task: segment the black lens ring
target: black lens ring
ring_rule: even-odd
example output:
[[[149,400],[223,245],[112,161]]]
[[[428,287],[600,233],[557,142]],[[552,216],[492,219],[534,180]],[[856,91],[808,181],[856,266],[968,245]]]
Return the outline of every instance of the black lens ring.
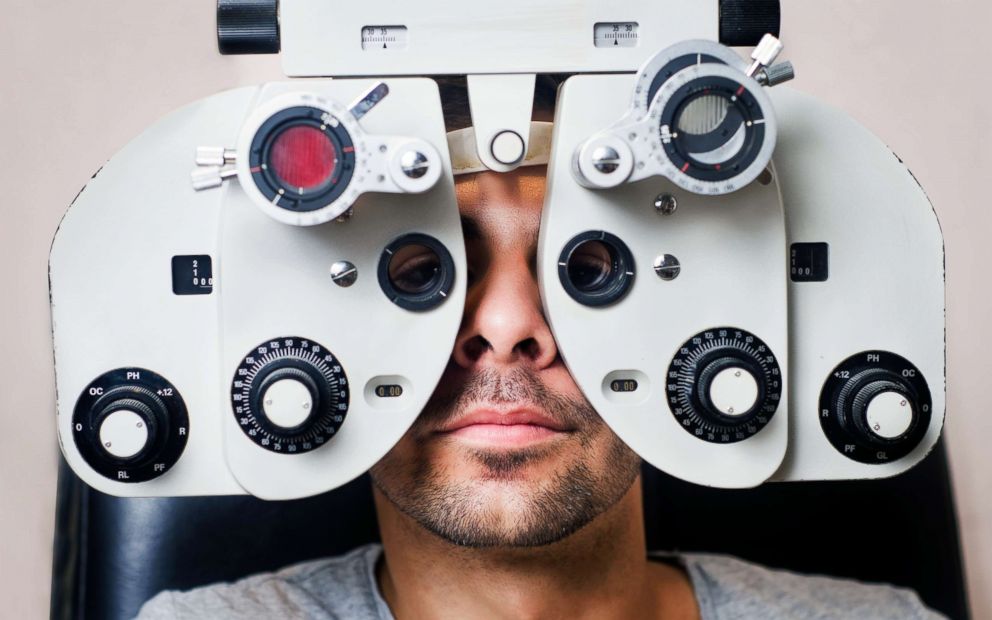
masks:
[[[452,289],[455,278],[455,264],[450,252],[438,239],[422,233],[408,233],[393,240],[386,246],[381,255],[378,266],[378,279],[381,288],[389,300],[404,309],[419,312],[431,310],[443,303]],[[389,268],[393,255],[401,249],[411,245],[420,245],[426,247],[435,253],[439,261],[439,271],[432,284],[419,293],[404,292],[394,285],[390,277]]]
[[[297,106],[279,111],[268,118],[253,135],[249,156],[250,171],[256,186],[262,194],[276,206],[292,212],[310,212],[324,208],[339,198],[349,185],[356,166],[355,148],[351,138],[344,126],[323,123],[322,117],[326,112],[319,108],[307,106]],[[283,132],[297,126],[308,126],[322,131],[331,141],[337,152],[338,159],[337,168],[331,173],[338,177],[328,181],[314,191],[302,194],[284,184],[271,169],[269,158],[272,144]]]
[[[559,279],[566,293],[580,304],[592,307],[603,307],[617,302],[626,296],[633,284],[636,270],[633,256],[628,247],[619,237],[604,231],[586,231],[574,237],[566,243],[559,257],[558,264]],[[592,292],[582,290],[573,283],[568,270],[569,263],[575,251],[581,246],[589,241],[598,241],[607,246],[613,263],[612,272],[606,278],[605,283]]]
[[[689,81],[673,93],[660,115],[659,126],[668,126],[676,131],[676,121],[685,107],[697,98],[711,94],[728,94],[727,100],[737,97],[732,103],[737,109],[742,111],[745,122],[751,121],[752,125],[745,127],[745,144],[728,162],[723,162],[717,167],[697,161],[682,149],[677,139],[663,145],[666,154],[673,165],[690,177],[701,181],[722,182],[737,176],[749,168],[759,156],[765,139],[765,127],[761,122],[764,118],[762,109],[756,98],[739,82],[719,76],[703,76]]]

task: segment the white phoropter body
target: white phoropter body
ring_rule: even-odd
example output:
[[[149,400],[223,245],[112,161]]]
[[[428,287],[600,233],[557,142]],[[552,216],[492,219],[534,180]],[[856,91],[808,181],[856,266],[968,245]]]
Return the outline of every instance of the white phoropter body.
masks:
[[[827,243],[829,267],[826,281],[803,281],[789,269],[789,298],[791,407],[790,448],[774,480],[805,480],[883,478],[903,472],[925,458],[940,437],[945,412],[944,255],[943,240],[936,214],[923,189],[898,157],[872,133],[842,112],[794,90],[777,88],[770,91],[780,122],[779,144],[774,158],[785,206],[790,252],[800,243]],[[864,429],[882,439],[871,446],[837,440],[840,449],[825,438],[823,402],[832,400],[823,390],[829,378],[843,381],[843,373],[883,366],[904,381],[928,386],[930,403],[918,403],[920,410],[913,412],[899,405],[906,395],[891,403],[893,386],[882,389],[868,402],[864,414],[873,422],[885,420],[886,427]],[[899,458],[886,443],[911,431],[919,442]],[[849,369],[840,368],[847,358],[864,352],[864,361]],[[906,416],[929,419],[924,428],[910,429]],[[882,413],[894,403],[902,413]],[[863,453],[864,463],[844,455]]]
[[[460,154],[500,173],[535,160],[529,140],[536,71],[620,71],[572,77],[560,90],[537,261],[544,309],[572,376],[608,425],[647,461],[674,476],[703,485],[741,489],[770,481],[885,477],[904,471],[923,458],[939,438],[944,413],[943,248],[933,209],[909,172],[876,138],[843,114],[796,92],[763,89],[791,78],[791,66],[772,64],[782,44],[766,36],[748,62],[710,40],[673,41],[671,33],[715,39],[715,4],[630,5],[636,16],[577,0],[483,8],[465,32],[423,17],[424,12],[390,1],[381,15],[285,0],[281,12],[289,74],[365,75],[466,72],[475,153]],[[50,271],[60,442],[69,465],[91,486],[111,494],[129,496],[252,494],[272,500],[320,494],[360,475],[396,443],[422,409],[448,361],[464,307],[466,260],[437,85],[418,78],[271,84],[223,93],[190,105],[153,126],[103,167],[69,210],[52,246]],[[582,18],[531,31],[520,25],[579,7]],[[471,35],[467,54],[451,55],[449,46]]]
[[[677,477],[709,486],[746,487],[761,484],[777,470],[787,450],[789,416],[779,410],[758,433],[745,440],[714,443],[698,439],[669,410],[667,389],[672,358],[690,338],[712,328],[714,340],[735,335],[718,333],[724,328],[743,330],[760,338],[774,354],[782,370],[788,361],[786,227],[777,183],[754,183],[732,194],[709,197],[682,191],[671,181],[657,177],[610,189],[592,190],[577,184],[572,173],[572,155],[582,141],[622,116],[630,104],[634,76],[628,75],[570,77],[560,91],[539,248],[539,278],[545,310],[567,366],[588,399],[620,438],[653,465]],[[629,293],[615,304],[589,308],[571,297],[563,288],[560,276],[561,249],[575,236],[589,230],[603,230],[621,238],[633,256],[636,271]],[[674,280],[660,279],[651,268],[658,255],[676,256],[682,269]],[[660,195],[678,196],[678,209],[671,215],[662,215],[654,206]],[[615,381],[634,381],[637,387],[629,391],[614,391]],[[788,385],[780,375],[781,400],[787,399]]]
[[[911,468],[930,451],[940,435],[944,412],[943,245],[936,218],[926,195],[899,160],[876,138],[847,116],[809,97],[780,87],[770,93],[779,123],[774,171],[728,196],[701,199],[660,176],[601,190],[578,187],[567,163],[585,139],[624,114],[636,85],[630,76],[578,76],[562,87],[542,230],[539,273],[546,312],[568,367],[589,399],[613,430],[648,462],[677,477],[707,485],[725,487],[753,486],[764,481],[887,477]],[[609,231],[630,247],[637,274],[625,297],[597,308],[578,302],[562,284],[563,249],[576,234],[588,229]],[[771,421],[755,433],[722,444],[711,436],[710,427],[734,429],[739,408],[753,402],[761,373],[750,372],[718,354],[696,354],[691,342],[734,338],[730,326],[759,337],[776,356],[783,387]],[[658,278],[649,267],[665,255],[678,259],[674,279]],[[688,407],[710,410],[699,417],[683,414]]]
[[[350,103],[376,83],[368,80],[275,84],[227,92],[199,101],[165,118],[128,145],[97,174],[67,212],[53,244],[50,265],[60,441],[68,464],[92,487],[118,496],[210,495],[248,493],[271,499],[302,497],[331,489],[361,474],[396,442],[426,403],[446,363],[463,310],[464,279],[457,275],[436,304],[408,310],[384,292],[378,276],[386,248],[412,231],[430,237],[449,251],[453,275],[464,274],[465,259],[436,84],[426,79],[389,80],[390,94],[360,121],[368,137],[367,149],[380,152],[376,136],[407,136],[431,145],[444,169],[433,188],[421,194],[366,193],[356,199],[350,220],[311,226],[290,226],[266,215],[235,180],[210,191],[193,191],[189,175],[197,145],[235,145],[252,111],[289,92]],[[260,413],[275,439],[262,447],[263,438],[249,435],[234,410],[240,384],[250,384],[251,372],[237,373],[247,354],[274,345],[283,357],[311,374],[290,367],[258,389]],[[314,396],[348,406],[324,438],[312,438],[299,429],[320,419],[307,417]],[[156,449],[157,442],[180,443],[173,461],[150,462],[139,471],[127,464]],[[331,268],[347,260],[358,275],[348,287],[335,282]],[[335,388],[314,387],[312,368],[325,368]],[[80,445],[80,434],[92,431],[109,446]],[[275,445],[286,429],[295,429],[301,436]],[[384,154],[396,141],[384,140]]]

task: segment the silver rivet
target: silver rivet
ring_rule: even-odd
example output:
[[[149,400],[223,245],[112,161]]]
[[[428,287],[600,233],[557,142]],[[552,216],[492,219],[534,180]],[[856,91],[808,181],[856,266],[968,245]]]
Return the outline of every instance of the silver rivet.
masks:
[[[663,215],[671,215],[678,209],[678,201],[673,195],[665,193],[667,194],[661,194],[657,196],[654,202],[654,206],[657,211]]]
[[[620,161],[620,155],[616,150],[608,146],[600,146],[593,151],[592,158],[592,162],[595,168],[600,172],[606,174],[612,173],[619,167]]]
[[[668,281],[673,280],[679,276],[681,269],[679,260],[674,255],[665,254],[657,257],[654,262],[654,269],[657,275],[662,279]]]
[[[339,286],[344,287],[350,287],[357,279],[357,269],[354,264],[348,261],[338,261],[333,264],[330,270],[332,281]]]
[[[422,152],[410,150],[402,154],[400,161],[401,169],[406,176],[412,179],[417,179],[422,177],[428,172],[429,164],[426,156]]]
[[[381,153],[385,153],[387,150],[387,145],[383,144],[379,146],[379,150]]]

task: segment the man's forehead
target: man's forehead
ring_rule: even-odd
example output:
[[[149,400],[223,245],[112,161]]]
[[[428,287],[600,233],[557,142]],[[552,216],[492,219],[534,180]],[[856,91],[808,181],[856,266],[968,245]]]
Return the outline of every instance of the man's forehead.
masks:
[[[522,242],[535,243],[540,224],[541,212],[543,205],[545,182],[545,167],[539,166],[506,173],[483,172],[462,176],[456,179],[456,192],[465,236],[467,240],[485,239],[500,245],[514,244]]]

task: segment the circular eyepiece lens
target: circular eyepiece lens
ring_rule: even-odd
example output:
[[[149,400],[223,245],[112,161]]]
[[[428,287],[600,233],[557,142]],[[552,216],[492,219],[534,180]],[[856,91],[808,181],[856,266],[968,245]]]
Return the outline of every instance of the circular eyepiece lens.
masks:
[[[719,167],[734,159],[745,145],[746,137],[746,126],[744,117],[738,109],[724,96],[703,91],[688,100],[676,114],[676,126],[680,133],[681,142],[690,157],[698,163]]]
[[[389,278],[394,287],[403,293],[412,294],[420,294],[428,290],[435,285],[441,274],[441,259],[433,249],[419,244],[411,244],[401,248],[393,254],[389,262]]]
[[[378,273],[380,287],[392,302],[407,310],[424,311],[437,307],[446,299],[454,284],[455,268],[451,254],[439,240],[421,233],[410,233],[391,242],[384,250],[380,258]]]
[[[566,244],[559,258],[559,278],[565,291],[574,299],[584,305],[595,307],[608,305],[620,300],[628,293],[633,283],[635,271],[633,257],[628,247],[616,236],[603,231],[589,231],[576,236]]]
[[[682,110],[677,121],[679,131],[697,135],[708,134],[719,128],[726,118],[729,106],[728,100],[718,95],[707,94],[698,97],[690,101]]]
[[[568,276],[575,288],[584,293],[591,293],[600,289],[608,283],[616,268],[616,262],[609,248],[604,242],[597,240],[590,240],[582,243],[574,249],[567,262],[567,268]]]
[[[283,130],[273,139],[268,164],[281,183],[302,193],[306,191],[318,188],[328,183],[333,176],[337,165],[337,153],[334,144],[329,136],[318,128],[310,125],[296,125]]]

